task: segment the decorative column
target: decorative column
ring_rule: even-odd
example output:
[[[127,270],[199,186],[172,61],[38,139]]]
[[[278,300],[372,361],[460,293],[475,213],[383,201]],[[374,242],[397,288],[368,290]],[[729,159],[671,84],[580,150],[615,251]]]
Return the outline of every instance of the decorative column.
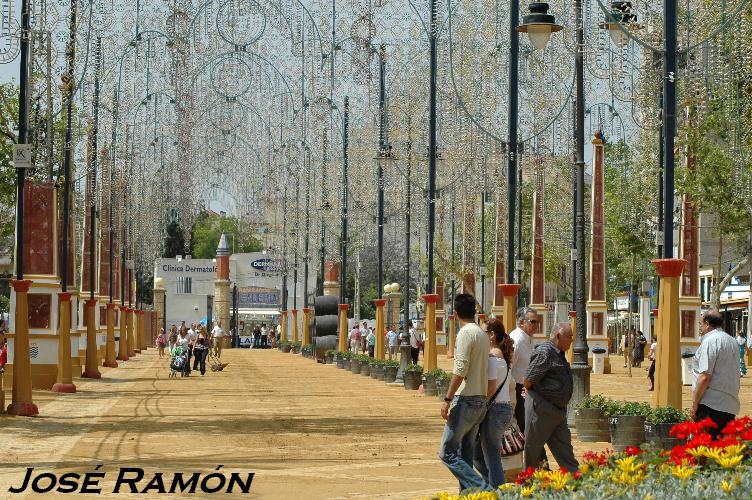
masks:
[[[449,318],[449,336],[447,350],[448,348],[447,357],[449,359],[454,359],[454,354],[456,339],[456,326],[457,314],[455,311]]]
[[[141,354],[141,341],[140,343],[141,332],[139,320],[139,315],[141,311],[136,308],[132,309],[133,321],[133,351],[137,354]]]
[[[590,230],[591,234],[590,257],[590,284],[588,298],[586,305],[586,319],[587,343],[589,347],[600,347],[608,350],[607,323],[606,282],[605,239],[605,217],[604,212],[605,190],[604,159],[604,143],[602,131],[597,131],[592,141],[593,153],[593,172],[591,196],[591,219]],[[604,369],[606,373],[610,373],[610,362],[607,356]],[[593,358],[589,352],[588,357]]]
[[[436,310],[435,314],[436,318],[436,349],[437,355],[445,354],[448,352],[445,319],[446,314],[445,307],[445,290],[443,281],[437,278],[435,281],[435,287],[434,289],[438,298],[436,305]],[[408,309],[408,305],[406,304],[405,308]]]
[[[118,343],[118,353],[117,360],[122,361],[128,361],[129,357],[127,343],[127,315],[128,308],[124,306],[119,306],[119,323],[120,331]]]
[[[145,310],[139,311],[140,315],[140,329],[141,333],[140,338],[140,345],[142,351],[146,351],[150,342],[150,338],[151,332],[150,328],[147,328],[147,315]]]
[[[299,331],[298,328],[298,309],[294,309],[290,312],[292,312],[293,324],[293,336],[292,341],[294,342],[298,342]]]
[[[307,307],[303,309],[303,338],[302,345],[311,345],[312,341],[310,331],[310,321],[312,309]]]
[[[576,311],[569,311],[570,324],[573,332],[576,332],[577,319],[576,316]],[[573,363],[573,347],[574,343],[572,343],[566,354],[567,359],[570,364]]]
[[[15,321],[13,363],[12,401],[7,410],[8,414],[20,416],[34,416],[39,413],[37,406],[33,403],[29,341],[29,326],[28,293],[32,280],[12,280],[11,284],[15,293]]]
[[[533,237],[531,285],[530,291],[531,301],[530,307],[536,311],[539,321],[535,334],[539,336],[544,335],[549,331],[549,325],[545,324],[547,316],[547,310],[545,300],[545,279],[544,256],[543,201],[544,196],[543,173],[540,164],[540,157],[535,157],[534,177],[535,187],[533,195]]]
[[[219,325],[227,330],[230,324],[230,309],[231,301],[229,267],[230,249],[228,245],[226,235],[222,232],[216,253],[216,277],[214,289],[214,316],[215,320]],[[228,342],[229,337],[225,337],[224,343]],[[211,329],[211,324],[206,326]]]
[[[679,279],[687,262],[682,259],[655,259],[653,261],[660,279],[658,317],[656,322],[658,339],[655,376],[655,402],[657,406],[671,406],[678,409],[682,409],[682,377],[680,344]]]
[[[58,363],[58,368],[57,381],[52,388],[52,392],[65,393],[76,393],[76,387],[72,380],[71,349],[70,331],[71,327],[71,292],[62,292],[58,294],[60,307],[59,322]]]
[[[86,362],[82,377],[98,379],[102,377],[98,369],[99,364],[98,357],[98,352],[96,342],[98,330],[98,323],[96,320],[96,309],[98,301],[95,299],[87,299],[85,302],[85,314],[87,327],[86,350]]]
[[[376,341],[374,357],[378,360],[385,360],[385,346],[384,335],[385,331],[384,320],[384,308],[386,301],[386,299],[381,298],[373,300],[376,307],[376,324],[375,333]]]
[[[324,296],[333,296],[340,297],[340,264],[327,259],[325,263],[324,284],[323,283],[324,292]]]
[[[127,345],[128,357],[131,358],[135,357],[135,353],[134,324],[134,309],[128,308],[126,311],[126,319],[127,337],[126,341]]]
[[[339,342],[338,347],[340,352],[344,352],[348,350],[348,337],[347,318],[348,304],[339,304]]]
[[[681,349],[695,351],[699,344],[699,321],[702,302],[699,287],[699,230],[698,211],[690,194],[684,194],[682,203],[683,207],[682,214],[682,228],[680,232],[679,251],[679,257],[687,262],[682,273],[679,299],[680,317],[680,335]],[[694,171],[696,167],[696,158],[689,147],[686,154],[686,167],[688,171]]]
[[[117,368],[118,364],[116,360],[115,335],[115,311],[117,306],[112,303],[107,303],[107,337],[105,353],[105,358],[103,362],[103,367]]]
[[[495,238],[494,285],[494,297],[491,312],[493,315],[503,321],[503,308],[504,298],[501,286],[506,282],[505,270],[506,262],[504,254],[504,241],[506,214],[506,206],[504,202],[504,196],[506,192],[503,181],[503,175],[499,175],[497,182],[496,217]]]
[[[426,304],[425,322],[424,365],[424,371],[428,372],[437,368],[436,332],[436,304],[439,298],[439,294],[426,294],[422,296]]]
[[[516,327],[516,298],[520,288],[520,284],[502,284],[501,288],[504,300],[503,321],[505,331],[512,332]]]
[[[288,311],[284,310],[281,313],[281,323],[280,342],[287,340],[288,336],[287,332],[288,328]]]

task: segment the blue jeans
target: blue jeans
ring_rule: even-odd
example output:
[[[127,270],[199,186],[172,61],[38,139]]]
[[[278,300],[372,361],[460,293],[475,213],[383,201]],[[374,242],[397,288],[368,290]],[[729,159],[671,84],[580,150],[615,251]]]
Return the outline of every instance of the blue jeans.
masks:
[[[483,490],[492,490],[490,486],[473,468],[474,449],[479,427],[484,418],[486,411],[486,398],[482,396],[456,396],[452,404],[447,422],[445,426],[440,449],[439,457],[459,481],[460,492],[470,488],[475,488]]]
[[[478,441],[475,448],[474,465],[483,478],[494,489],[506,482],[500,452],[503,435],[511,423],[513,411],[510,403],[495,403],[488,410],[485,418],[479,428]]]

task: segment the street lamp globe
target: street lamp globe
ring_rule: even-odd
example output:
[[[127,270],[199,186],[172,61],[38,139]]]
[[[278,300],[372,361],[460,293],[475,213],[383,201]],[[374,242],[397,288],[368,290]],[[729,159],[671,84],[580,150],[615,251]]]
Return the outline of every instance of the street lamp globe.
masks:
[[[531,2],[528,6],[530,13],[523,17],[523,23],[516,28],[517,31],[527,33],[531,43],[537,50],[543,50],[550,39],[551,33],[560,31],[563,27],[555,23],[555,16],[548,14],[549,6],[548,2]]]
[[[628,42],[629,38],[628,30],[635,30],[641,28],[636,21],[637,17],[632,12],[632,2],[620,0],[611,2],[611,12],[607,14],[604,22],[600,27],[609,31],[609,35],[612,41],[617,47],[621,48]]]
[[[396,283],[392,283],[391,286],[392,292],[394,292],[395,293],[400,291],[400,287],[399,283],[395,282]]]

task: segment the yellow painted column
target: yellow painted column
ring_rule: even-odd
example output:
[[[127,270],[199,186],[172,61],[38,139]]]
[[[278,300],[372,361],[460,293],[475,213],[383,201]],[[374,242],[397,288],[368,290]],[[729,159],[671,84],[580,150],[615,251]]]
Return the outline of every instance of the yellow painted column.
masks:
[[[374,303],[376,307],[376,329],[375,333],[376,339],[375,351],[374,355],[377,360],[385,360],[385,343],[384,336],[385,330],[384,319],[384,307],[386,303],[386,299],[381,299],[375,299]]]
[[[285,310],[281,312],[281,323],[280,342],[287,340],[287,330],[288,324],[287,317],[288,311]]]
[[[116,360],[115,347],[114,327],[115,319],[115,312],[116,304],[108,303],[107,306],[107,335],[105,351],[105,358],[102,365],[105,367],[117,368],[118,364]]]
[[[653,406],[656,407],[658,406],[658,392],[655,388],[657,382],[659,357],[658,352],[659,347],[658,340],[660,337],[659,309],[653,309],[652,314],[654,318],[653,335],[653,341],[657,343],[655,356],[656,368],[654,372],[654,388],[652,400]]]
[[[139,320],[141,311],[137,309],[132,309],[132,320],[133,352],[137,354],[141,353],[141,326]]]
[[[120,315],[119,320],[119,325],[120,333],[118,345],[118,353],[117,360],[122,361],[128,361],[129,357],[128,355],[127,340],[127,308],[123,306],[119,306]]]
[[[344,352],[348,350],[348,337],[347,318],[348,304],[339,304],[339,327],[338,352]]]
[[[298,312],[297,308],[292,310],[293,324],[293,337],[292,341],[294,342],[298,342],[299,335],[298,324]]]
[[[436,304],[439,298],[439,294],[425,294],[423,298],[426,304],[425,322],[424,363],[424,372],[432,371],[437,368],[436,330]]]
[[[86,360],[84,369],[81,376],[85,378],[92,378],[97,379],[101,378],[101,374],[98,369],[98,352],[96,342],[98,331],[98,327],[96,319],[96,315],[97,299],[86,299],[84,313],[86,317],[87,329],[86,352]]]
[[[456,342],[456,324],[457,314],[455,311],[449,318],[449,339],[447,355],[447,359],[454,359],[454,350]]]
[[[126,312],[126,318],[127,338],[126,340],[128,353],[128,357],[131,358],[135,357],[136,352],[135,351],[134,328],[134,309],[128,308]]]
[[[577,319],[576,316],[576,311],[569,311],[568,314],[570,318],[570,322],[572,330],[572,332],[576,332]],[[573,350],[574,342],[572,342],[566,354],[567,359],[570,364],[573,362]]]
[[[311,345],[312,341],[310,333],[310,322],[311,308],[303,308],[303,340],[302,345]]]
[[[28,280],[11,280],[15,293],[15,318],[13,371],[12,392],[12,401],[7,410],[7,414],[22,416],[33,416],[38,415],[38,407],[33,403],[32,394],[28,316],[28,291],[32,282]]]
[[[146,351],[148,347],[148,333],[146,330],[146,320],[145,322],[146,315],[146,311],[141,310],[137,312],[137,316],[139,325],[139,337],[138,335],[140,350],[142,351]]]
[[[678,409],[682,409],[682,384],[680,342],[679,279],[687,261],[683,259],[655,259],[653,262],[660,280],[659,302],[658,313],[657,351],[655,377],[655,402],[657,406],[671,406]]]
[[[52,388],[52,392],[63,393],[76,393],[76,387],[72,380],[71,345],[70,337],[71,319],[71,292],[62,292],[58,294],[59,298],[58,355],[58,370],[56,382]]]
[[[505,330],[509,335],[516,327],[516,297],[520,288],[520,284],[504,284],[499,286],[502,291],[504,299],[503,312],[503,322]]]

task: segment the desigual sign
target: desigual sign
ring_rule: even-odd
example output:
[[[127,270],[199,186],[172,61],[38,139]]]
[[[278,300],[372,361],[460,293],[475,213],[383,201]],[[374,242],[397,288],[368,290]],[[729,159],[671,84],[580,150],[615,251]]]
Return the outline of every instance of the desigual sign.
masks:
[[[264,258],[260,259],[256,259],[250,263],[251,267],[256,270],[266,272],[279,272],[283,269],[280,263],[270,258]]]

